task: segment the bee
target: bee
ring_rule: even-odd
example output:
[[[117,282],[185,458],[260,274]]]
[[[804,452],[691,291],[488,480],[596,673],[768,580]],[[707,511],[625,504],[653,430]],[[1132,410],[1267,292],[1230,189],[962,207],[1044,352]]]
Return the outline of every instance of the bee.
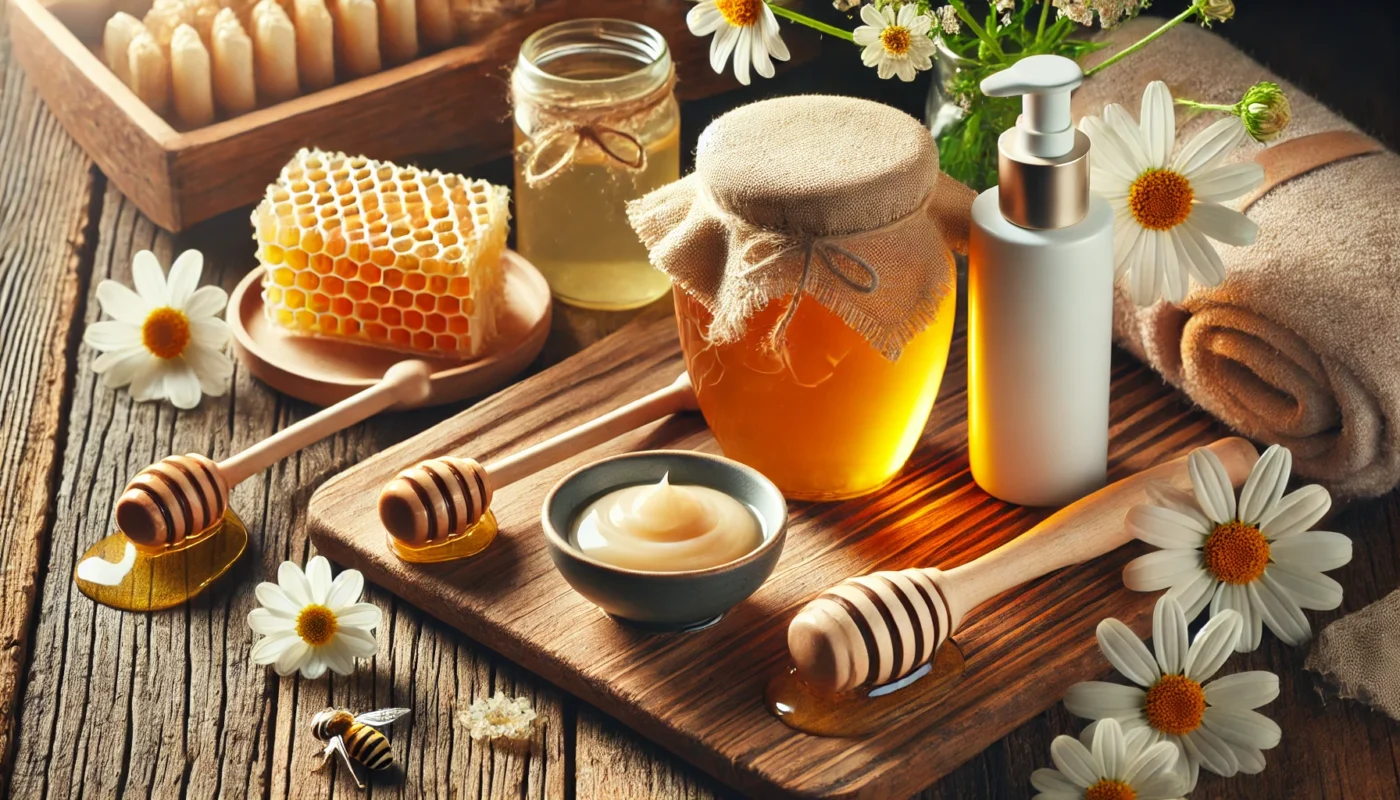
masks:
[[[387,708],[356,715],[344,709],[327,709],[317,713],[311,720],[312,734],[319,740],[327,743],[316,771],[322,769],[329,760],[332,753],[339,753],[358,786],[363,789],[364,785],[355,769],[357,763],[371,770],[387,770],[393,763],[393,755],[389,740],[380,730],[411,711],[406,708]]]

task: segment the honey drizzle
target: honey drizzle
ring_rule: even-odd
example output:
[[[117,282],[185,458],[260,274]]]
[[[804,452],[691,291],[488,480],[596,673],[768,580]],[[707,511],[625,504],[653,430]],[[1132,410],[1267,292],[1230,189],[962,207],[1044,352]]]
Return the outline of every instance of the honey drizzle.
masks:
[[[765,689],[764,700],[769,712],[791,728],[809,734],[826,737],[857,738],[867,736],[911,713],[927,711],[962,681],[965,669],[964,657],[956,643],[949,641],[939,647],[932,661],[910,675],[886,685],[837,694],[828,694],[816,689],[798,677],[795,667],[789,667],[771,680]]]

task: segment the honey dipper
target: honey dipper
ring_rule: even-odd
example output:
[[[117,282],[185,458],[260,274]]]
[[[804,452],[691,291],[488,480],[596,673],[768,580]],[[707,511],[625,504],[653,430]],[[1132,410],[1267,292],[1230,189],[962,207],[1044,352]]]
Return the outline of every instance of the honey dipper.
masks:
[[[1191,488],[1185,456],[1153,467],[1116,482],[1064,508],[1019,537],[970,562],[946,571],[930,568],[878,572],[842,581],[803,607],[788,628],[788,645],[800,678],[821,691],[836,693],[888,683],[908,675],[933,658],[936,649],[954,633],[968,612],[1000,594],[1057,569],[1099,557],[1132,539],[1124,520],[1130,507],[1145,500],[1148,485],[1164,481],[1184,490]],[[1208,446],[1224,463],[1230,482],[1238,489],[1259,456],[1252,444],[1241,438],[1223,438]]]
[[[672,384],[571,430],[509,456],[483,466],[474,459],[448,456],[427,460],[402,471],[382,489],[378,502],[379,516],[386,530],[402,544],[417,548],[464,533],[485,516],[494,491],[599,444],[671,414],[698,409],[696,395],[687,373],[682,373]]]
[[[119,528],[136,547],[150,552],[177,545],[205,531],[225,516],[230,488],[290,454],[396,404],[418,402],[426,398],[430,390],[430,368],[424,361],[408,360],[393,364],[378,383],[285,429],[220,463],[198,454],[170,456],[142,470],[131,481],[117,503],[116,517]]]

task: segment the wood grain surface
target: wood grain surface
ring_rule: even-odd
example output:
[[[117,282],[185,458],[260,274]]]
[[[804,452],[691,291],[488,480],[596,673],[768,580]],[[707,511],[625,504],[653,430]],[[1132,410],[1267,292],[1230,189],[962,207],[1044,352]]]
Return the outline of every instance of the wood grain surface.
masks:
[[[1154,597],[1123,589],[1120,568],[1141,549],[1133,546],[1029,584],[968,615],[957,637],[969,666],[959,690],[936,707],[893,723],[864,741],[814,738],[790,730],[765,712],[760,698],[766,681],[787,665],[785,630],[795,611],[822,590],[852,575],[885,569],[961,564],[1022,533],[1047,514],[994,501],[972,482],[966,458],[966,350],[961,326],[955,337],[946,377],[922,441],[900,476],[874,495],[835,504],[791,504],[788,544],[771,578],[752,598],[703,631],[684,635],[648,635],[617,625],[572,591],[554,569],[539,528],[540,501],[550,486],[574,468],[600,457],[640,449],[720,450],[697,415],[685,415],[641,429],[501,489],[491,504],[503,531],[492,548],[468,561],[436,565],[408,565],[391,554],[374,510],[378,491],[403,467],[440,454],[497,459],[669,384],[684,369],[673,319],[638,322],[571,359],[484,400],[469,410],[327,481],[312,498],[308,521],[317,549],[590,702],[744,792],[763,795],[882,798],[911,794],[952,770],[1058,699],[1070,685],[1103,671],[1093,632],[1100,619],[1113,614],[1145,634]],[[1121,478],[1214,440],[1224,432],[1136,363],[1120,356],[1114,370],[1110,455],[1110,477]]]
[[[321,480],[444,418],[446,412],[418,412],[364,423],[241,487],[234,500],[253,524],[254,548],[231,576],[190,607],[151,615],[125,615],[97,608],[71,588],[71,566],[81,550],[107,532],[112,502],[132,471],[180,446],[224,454],[315,410],[277,396],[240,372],[230,396],[206,399],[193,413],[137,403],[102,387],[89,370],[94,354],[77,340],[87,321],[99,318],[91,289],[106,274],[128,278],[130,253],[153,244],[163,258],[192,245],[210,254],[205,278],[230,289],[252,264],[245,211],[232,212],[174,238],[158,231],[98,173],[44,107],[8,52],[8,32],[0,12],[0,331],[0,394],[3,398],[0,534],[0,730],[17,733],[0,754],[0,794],[12,798],[229,798],[410,797],[497,798],[719,798],[735,794],[604,713],[571,697],[379,588],[368,594],[386,613],[378,657],[350,679],[286,680],[246,663],[251,638],[244,619],[253,588],[284,556],[301,561],[315,550],[305,541],[305,503]],[[1301,667],[1307,648],[1289,648],[1267,635],[1259,652],[1231,659],[1230,670],[1271,669],[1282,676],[1281,697],[1265,709],[1285,730],[1264,774],[1227,780],[1204,775],[1194,800],[1376,800],[1400,797],[1400,725],[1351,702],[1325,701]],[[1344,77],[1360,121],[1395,141],[1390,89],[1378,95],[1374,78],[1394,71],[1357,69],[1381,50],[1351,53],[1352,39],[1296,26],[1296,9],[1253,6],[1223,33],[1244,32],[1292,78],[1314,76],[1310,92],[1329,100]],[[311,776],[314,746],[306,729],[310,714],[328,702],[365,706],[393,701],[413,703],[415,713],[392,731],[402,779],[360,793],[341,771]],[[1052,737],[1080,730],[1080,723],[1054,705],[918,795],[925,800],[1030,797],[1030,771],[1048,764]],[[1347,589],[1341,610],[1309,615],[1317,628],[1400,587],[1400,493],[1341,512],[1330,525],[1356,539],[1356,559],[1333,574]],[[926,85],[879,82],[840,49],[821,65],[779,72],[779,79],[685,108],[687,150],[707,118],[731,105],[769,93],[821,90],[876,96],[917,113]],[[524,751],[472,744],[449,711],[496,689],[532,696],[546,722],[542,734]],[[555,363],[625,320],[561,313],[545,361]],[[1303,46],[1309,59],[1283,58]],[[1369,35],[1383,39],[1384,26],[1368,26]],[[507,180],[507,167],[483,177]]]

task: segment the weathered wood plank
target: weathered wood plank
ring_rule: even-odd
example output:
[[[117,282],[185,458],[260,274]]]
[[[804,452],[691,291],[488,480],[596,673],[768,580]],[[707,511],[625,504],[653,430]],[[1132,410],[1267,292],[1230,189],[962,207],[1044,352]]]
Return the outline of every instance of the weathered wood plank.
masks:
[[[0,794],[4,791],[15,746],[16,701],[22,693],[44,548],[44,534],[50,519],[49,501],[70,381],[67,371],[73,321],[79,309],[81,277],[90,258],[87,238],[91,199],[98,180],[90,163],[50,115],[11,56],[6,3],[0,0],[0,181],[0,342],[0,510]]]
[[[226,579],[185,607],[148,615],[125,614],[94,605],[71,584],[73,564],[86,547],[108,532],[112,504],[131,473],[172,452],[232,453],[309,414],[313,408],[279,396],[238,370],[229,396],[205,399],[193,412],[177,412],[166,404],[133,404],[126,393],[106,390],[89,368],[95,353],[82,346],[70,368],[74,385],[69,432],[63,455],[30,679],[20,720],[24,735],[14,763],[12,797],[124,796],[237,798],[358,796],[344,771],[309,776],[318,748],[307,727],[311,714],[332,703],[360,710],[391,705],[408,705],[417,713],[391,731],[406,780],[376,788],[375,795],[455,794],[465,797],[564,797],[565,732],[559,693],[374,587],[367,597],[386,611],[378,655],[350,677],[317,680],[281,679],[248,661],[253,637],[244,620],[254,606],[253,585],[272,576],[283,559],[302,562],[313,553],[304,535],[304,508],[313,488],[329,476],[441,418],[447,411],[427,411],[373,420],[319,444],[234,489],[232,503],[252,532],[249,551]],[[245,215],[216,219],[178,238],[159,231],[113,188],[104,196],[84,325],[99,318],[94,284],[107,276],[128,282],[131,256],[149,247],[166,263],[188,245],[206,252],[205,281],[231,288],[253,263]],[[498,688],[532,697],[547,723],[524,752],[471,743],[451,712]]]
[[[735,793],[641,738],[614,719],[585,704],[579,704],[576,732],[576,800],[649,800],[656,798],[682,800],[721,800],[738,797]]]

